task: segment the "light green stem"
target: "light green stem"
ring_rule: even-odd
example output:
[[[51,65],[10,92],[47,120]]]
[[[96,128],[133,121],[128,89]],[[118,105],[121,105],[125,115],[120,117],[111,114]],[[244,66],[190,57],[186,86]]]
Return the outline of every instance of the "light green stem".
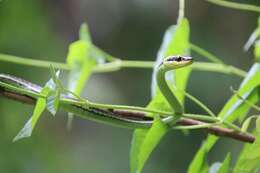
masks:
[[[179,12],[178,16],[177,23],[181,23],[179,22],[184,18],[185,4],[185,0],[179,0]]]
[[[192,68],[195,70],[202,71],[217,72],[227,74],[233,74],[241,77],[245,77],[246,76],[246,72],[242,70],[229,65],[220,64],[212,63],[208,63],[204,62],[196,63],[196,62],[192,64]]]
[[[70,68],[67,64],[63,63],[56,62],[50,61],[38,60],[26,58],[19,57],[11,55],[4,54],[0,54],[0,61],[23,65],[28,66],[36,67],[45,68],[49,69],[50,65],[53,65],[54,68],[64,70],[70,70]],[[120,60],[116,60],[108,63],[98,65],[94,70],[94,72],[107,72],[119,70],[122,68],[147,68],[152,69],[155,62],[151,61],[140,61]],[[245,77],[246,73],[246,72],[237,68],[232,66],[213,63],[195,62],[192,66],[193,70],[202,71],[208,71],[221,73],[228,74],[232,74],[241,77]]]
[[[224,64],[224,62],[222,61],[217,57],[209,52],[198,46],[194,44],[190,43],[190,46],[191,50],[192,50],[203,56],[209,60],[210,61],[221,64]]]
[[[172,129],[177,130],[192,130],[190,129],[194,130],[195,129],[208,128],[213,126],[217,124],[210,124],[206,123],[204,124],[195,125],[185,126],[173,126]]]
[[[235,9],[242,10],[250,11],[260,13],[260,7],[258,6],[253,5],[249,4],[245,4],[241,3],[231,2],[224,0],[205,0],[207,1],[214,4],[226,7]]]

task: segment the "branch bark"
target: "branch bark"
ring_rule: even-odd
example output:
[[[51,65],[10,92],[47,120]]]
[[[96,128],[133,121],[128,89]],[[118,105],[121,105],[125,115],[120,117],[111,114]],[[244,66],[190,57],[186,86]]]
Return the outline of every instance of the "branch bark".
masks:
[[[226,137],[245,142],[252,143],[255,141],[255,137],[253,135],[245,133],[240,133],[235,131],[231,129],[225,128],[218,126],[210,126],[212,127],[205,128],[206,132],[207,132],[214,135],[222,137]],[[27,104],[35,104],[36,101],[35,98],[30,97],[26,95],[22,95],[14,92],[7,91],[0,87],[0,96],[1,96]],[[132,119],[139,120],[150,120],[153,118],[146,117],[145,113],[126,110],[108,110],[119,116],[124,117],[128,117]],[[179,125],[189,126],[192,125],[202,125],[207,123],[205,122],[187,118],[182,118],[176,123]]]

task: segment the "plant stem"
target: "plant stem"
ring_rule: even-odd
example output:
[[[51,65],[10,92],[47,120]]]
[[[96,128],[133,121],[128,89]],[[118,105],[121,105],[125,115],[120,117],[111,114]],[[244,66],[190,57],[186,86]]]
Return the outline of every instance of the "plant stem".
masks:
[[[0,61],[10,62],[11,63],[23,65],[30,66],[45,68],[49,68],[52,63],[53,67],[54,67],[58,69],[68,70],[70,69],[68,65],[64,63],[62,63],[50,61],[39,60],[26,58],[10,55],[4,54],[0,54]]]
[[[253,143],[255,141],[255,137],[249,134],[245,133],[239,133],[236,131],[229,129],[217,126],[212,126],[212,124],[208,125],[210,123],[207,123],[202,121],[194,120],[196,119],[181,118],[178,123],[178,125],[180,125],[191,126],[187,128],[203,128],[203,125],[204,127],[210,133],[219,136],[223,136],[235,139],[241,141]],[[7,93],[10,91],[0,90],[0,96],[3,96],[18,101],[29,104],[35,104],[37,98],[32,97],[30,102],[24,97],[22,96],[27,96],[25,93],[25,95],[19,92],[13,92]],[[184,117],[192,117],[198,119],[205,119],[205,121],[210,122],[217,123],[221,122],[216,118],[202,115],[190,114],[185,114]],[[145,114],[141,114],[134,111],[129,111],[129,114],[136,115],[135,117],[138,117],[143,118],[141,117],[146,115]],[[82,118],[86,117],[80,114],[74,114]],[[118,116],[124,116],[124,114],[121,115],[117,112]],[[68,102],[66,103],[71,104],[69,100]],[[60,103],[65,103],[66,101],[62,102]],[[204,126],[205,123],[207,125]]]
[[[172,127],[172,129],[177,130],[191,130],[204,128],[208,128],[213,126],[217,124],[211,124],[205,123],[203,124],[194,125],[184,126],[176,126]]]
[[[224,62],[217,57],[211,53],[198,46],[194,44],[190,43],[190,46],[191,50],[192,50],[203,56],[209,60],[210,61],[221,64],[224,64]]]
[[[177,23],[181,23],[180,22],[184,17],[185,2],[185,0],[179,0],[179,9]]]
[[[50,65],[53,65],[54,68],[59,69],[66,70],[70,70],[70,68],[67,64],[58,62],[39,60],[32,59],[19,57],[11,55],[4,54],[0,54],[0,61],[8,62],[16,64],[45,68],[49,69]],[[155,62],[151,61],[145,61],[115,60],[115,61],[103,64],[98,65],[93,71],[99,73],[104,72],[108,72],[120,70],[122,68],[147,68],[152,69]],[[228,65],[212,63],[199,62],[195,62],[192,66],[193,69],[199,71],[208,71],[222,73],[227,74],[231,74],[242,77],[245,77],[246,73],[246,72],[238,68]]]
[[[254,5],[248,4],[239,3],[226,1],[224,0],[205,0],[207,1],[214,4],[226,7],[235,9],[242,10],[250,11],[260,13],[260,7]]]
[[[221,64],[212,63],[200,62],[195,63],[197,62],[193,63],[192,68],[195,70],[202,71],[206,71],[217,72],[227,74],[233,74],[240,77],[244,77],[246,76],[246,72],[240,69],[233,66]]]

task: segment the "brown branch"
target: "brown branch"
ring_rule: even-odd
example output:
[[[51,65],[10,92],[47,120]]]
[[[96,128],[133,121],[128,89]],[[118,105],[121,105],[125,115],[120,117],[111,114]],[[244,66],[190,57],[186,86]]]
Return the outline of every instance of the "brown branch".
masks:
[[[205,128],[206,131],[211,134],[222,137],[228,137],[237,140],[245,142],[252,143],[255,141],[255,137],[252,135],[244,133],[240,133],[230,129],[217,126],[213,126],[211,127]],[[3,88],[0,87],[0,96],[3,96],[13,100],[28,104],[35,104],[36,100],[33,98],[26,95],[22,95],[14,92],[7,91]],[[140,120],[153,120],[145,115],[145,113],[132,111],[126,110],[111,110],[109,109],[108,111],[112,112],[117,115],[122,117],[126,117],[131,119]],[[189,126],[190,125],[202,125],[206,123],[206,122],[196,120],[187,118],[182,118],[176,123],[179,125]]]
[[[205,128],[208,133],[218,136],[227,137],[241,141],[246,142],[252,143],[255,141],[255,137],[252,135],[244,133],[240,133],[235,131],[231,129],[221,127],[217,126],[213,126],[211,127]],[[202,125],[206,123],[204,122],[192,119],[186,118],[181,118],[179,122],[177,122],[177,124],[182,125],[187,125],[185,126],[194,125]],[[130,117],[133,116],[144,117],[146,113],[127,111],[123,110],[114,110],[113,112],[118,114],[123,115]]]

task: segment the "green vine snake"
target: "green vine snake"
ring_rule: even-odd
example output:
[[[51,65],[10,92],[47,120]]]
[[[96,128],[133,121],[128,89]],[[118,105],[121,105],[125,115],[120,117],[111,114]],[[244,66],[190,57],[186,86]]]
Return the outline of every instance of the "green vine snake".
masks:
[[[68,112],[71,112],[80,116],[84,118],[107,124],[132,128],[148,128],[153,124],[153,119],[149,117],[141,117],[124,116],[117,114],[114,110],[110,109],[105,109],[97,107],[85,106],[79,105],[76,98],[71,97],[66,95],[62,95],[60,102],[60,108]],[[169,116],[162,118],[162,121],[166,123],[172,123],[174,120],[174,123],[180,118],[183,113],[183,108],[179,101],[169,87],[165,78],[166,72],[187,66],[192,63],[192,58],[184,56],[171,56],[164,59],[162,63],[158,66],[156,76],[157,84],[163,95],[166,99],[173,110],[175,112],[172,114],[177,116]],[[18,97],[22,97],[26,101],[34,101],[38,98],[42,88],[37,85],[19,78],[9,75],[4,74],[0,74],[0,93],[6,96],[14,99]]]

